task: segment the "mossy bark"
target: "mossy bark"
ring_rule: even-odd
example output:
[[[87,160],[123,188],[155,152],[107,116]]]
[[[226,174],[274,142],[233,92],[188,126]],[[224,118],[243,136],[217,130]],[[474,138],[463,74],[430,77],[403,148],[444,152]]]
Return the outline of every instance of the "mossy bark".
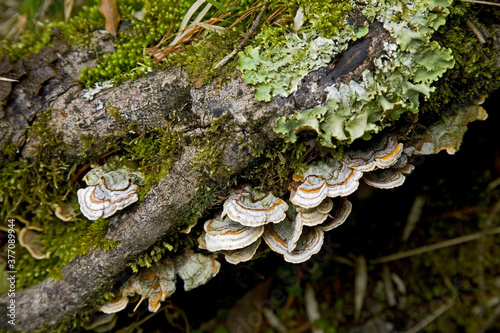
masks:
[[[182,131],[189,140],[185,142],[180,156],[173,164],[168,174],[157,182],[141,202],[112,218],[106,238],[120,241],[118,246],[107,251],[97,250],[76,258],[62,269],[63,278],[58,281],[47,280],[35,286],[16,292],[16,326],[12,326],[2,319],[0,328],[19,331],[49,330],[68,317],[77,316],[82,310],[89,309],[100,293],[100,286],[111,286],[132,260],[156,243],[165,234],[184,222],[179,217],[197,216],[210,207],[210,203],[197,204],[210,186],[227,187],[227,178],[243,171],[254,158],[253,150],[263,150],[280,138],[273,130],[277,118],[321,104],[326,98],[325,86],[357,79],[362,71],[370,67],[372,60],[380,55],[383,42],[391,38],[379,23],[371,25],[369,34],[354,44],[329,65],[308,75],[297,92],[288,97],[277,97],[267,103],[256,100],[252,87],[244,82],[239,75],[222,84],[209,84],[199,88],[193,86],[182,69],[171,69],[151,73],[133,82],[126,82],[95,94],[91,100],[85,97],[83,87],[74,81],[78,68],[90,58],[87,53],[70,49],[61,53],[53,52],[53,57],[44,61],[56,72],[40,84],[40,88],[25,88],[38,103],[22,123],[14,119],[22,112],[22,103],[9,92],[1,129],[2,145],[13,144],[21,153],[16,157],[29,159],[44,141],[43,137],[31,136],[27,140],[17,139],[26,135],[26,128],[41,111],[50,110],[49,123],[53,135],[62,139],[66,156],[71,159],[86,150],[97,156],[106,152],[106,143],[126,136],[130,130],[139,133],[158,127],[166,127],[175,132]],[[203,154],[211,149],[222,152],[220,161],[225,167],[225,172],[215,173],[205,172]],[[210,125],[222,118],[226,120],[224,137],[215,145],[207,140]],[[9,298],[3,294],[0,298],[0,316],[5,319]],[[18,75],[21,82],[12,85],[14,91],[22,88],[29,76]],[[90,144],[81,138],[90,138]],[[196,139],[198,144],[190,144]]]

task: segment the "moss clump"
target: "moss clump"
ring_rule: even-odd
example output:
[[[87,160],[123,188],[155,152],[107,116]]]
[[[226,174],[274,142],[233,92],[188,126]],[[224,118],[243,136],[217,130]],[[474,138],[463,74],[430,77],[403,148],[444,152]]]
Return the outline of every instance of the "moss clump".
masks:
[[[435,91],[422,106],[421,111],[426,114],[427,119],[430,123],[448,114],[453,111],[453,105],[463,105],[487,96],[491,92],[500,87],[500,67],[496,59],[498,48],[492,39],[487,39],[486,43],[482,44],[467,25],[467,20],[474,20],[479,27],[483,29],[482,23],[489,23],[490,18],[473,10],[475,7],[462,3],[454,6],[446,24],[439,29],[433,38],[443,46],[450,49],[455,60],[455,67],[444,74],[442,79],[437,82]]]
[[[250,165],[244,175],[241,176],[241,183],[250,184],[257,190],[263,192],[271,191],[275,196],[282,197],[288,192],[287,187],[290,180],[290,176],[293,171],[299,172],[305,170],[307,158],[311,156],[306,155],[307,147],[303,142],[296,144],[287,143],[279,141],[264,150],[255,150],[254,155],[256,158]]]
[[[232,117],[231,115],[225,115],[211,123],[202,141],[198,139],[193,140],[191,145],[200,147],[199,151],[195,155],[195,159],[193,169],[204,173],[208,176],[206,177],[213,178],[216,174],[218,179],[223,179],[228,177],[230,170],[228,166],[223,162],[226,146],[230,139],[234,126],[227,126]]]
[[[140,201],[144,196],[158,180],[162,178],[167,174],[175,160],[179,157],[182,152],[182,148],[184,141],[183,132],[173,132],[163,128],[158,128],[143,134],[131,140],[125,140],[116,147],[124,149],[122,159],[132,161],[138,163],[138,169],[144,176],[145,185],[141,190],[139,197]]]
[[[181,67],[187,71],[190,80],[196,88],[200,88],[201,86],[210,82],[215,78],[219,84],[227,77],[234,77],[235,73],[230,73],[229,70],[236,66],[236,61],[234,58],[224,66],[218,69],[214,69],[215,65],[227,55],[230,54],[240,41],[242,37],[241,33],[234,31],[230,31],[223,34],[210,34],[198,41],[187,46],[184,51],[173,55],[168,58],[168,64]]]

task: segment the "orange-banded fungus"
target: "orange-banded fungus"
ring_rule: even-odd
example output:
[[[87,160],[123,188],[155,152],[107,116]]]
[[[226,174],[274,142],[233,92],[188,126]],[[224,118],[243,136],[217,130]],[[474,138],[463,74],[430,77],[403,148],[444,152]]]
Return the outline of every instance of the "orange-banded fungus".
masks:
[[[96,220],[99,218],[105,218],[113,215],[116,211],[124,208],[137,201],[138,186],[132,183],[131,178],[126,174],[119,170],[115,170],[102,175],[97,185],[78,190],[77,194],[81,212],[90,220]]]
[[[345,198],[335,198],[333,204],[333,209],[331,210],[329,215],[330,219],[317,227],[325,232],[329,231],[339,226],[345,222],[350,213],[352,209],[352,204]]]
[[[142,298],[148,298],[148,310],[155,313],[161,306],[161,301],[163,301],[174,293],[176,288],[175,285],[175,267],[171,261],[163,260],[151,267],[144,270],[130,278],[124,285],[121,292],[123,296],[131,296],[138,294],[142,296]]]
[[[92,316],[91,321],[85,324],[84,324],[83,328],[88,331],[101,332],[110,332],[116,325],[118,317],[115,313],[111,314],[99,313]]]
[[[291,237],[291,233],[287,232],[281,233],[281,231],[285,231],[287,229],[276,229],[274,225],[268,225],[263,237],[268,246],[274,251],[283,255],[285,260],[285,261],[293,263],[301,263],[309,259],[313,255],[320,251],[324,238],[324,234],[321,229],[313,227],[303,227],[300,237],[294,245],[293,251],[289,249],[287,245],[291,243],[287,237]]]
[[[290,201],[296,205],[305,208],[312,208],[318,206],[327,197],[331,197],[346,196],[356,191],[359,185],[359,180],[362,176],[362,172],[349,167],[345,162],[332,159],[319,162],[319,163],[310,165],[307,171],[301,176],[305,179],[302,184],[291,187]]]
[[[390,169],[378,170],[374,171],[364,174],[363,180],[370,186],[382,189],[389,189],[400,186],[404,183],[406,177],[399,169],[389,168]]]
[[[225,256],[226,261],[233,264],[237,264],[241,262],[245,262],[251,260],[255,255],[261,243],[261,238],[258,239],[247,247],[238,250],[226,251],[223,252]]]
[[[297,215],[296,219],[300,220],[303,225],[311,227],[321,224],[328,218],[328,214],[333,207],[333,203],[330,198],[326,198],[321,204],[316,207],[307,209],[305,208],[297,207]]]
[[[263,234],[264,230],[263,226],[252,227],[246,226],[232,220],[226,216],[223,220],[220,215],[219,215],[204,223],[205,238],[204,238],[206,249],[212,252],[224,250],[234,250],[241,249],[253,243]]]
[[[382,140],[377,143],[374,147],[366,149],[356,150],[346,152],[344,156],[344,160],[349,167],[364,172],[371,171],[377,168],[385,169],[389,167],[395,163],[401,155],[403,151],[403,144],[398,142],[393,136],[385,136]]]
[[[118,295],[118,296],[108,302],[102,306],[101,305],[100,311],[109,314],[116,313],[124,309],[125,309],[128,304],[129,300],[127,296]]]
[[[243,225],[251,227],[255,227],[264,225],[268,223],[277,223],[285,219],[288,206],[282,199],[276,197],[270,193],[266,194],[255,191],[249,185],[238,189],[233,189],[230,196],[224,203],[224,208],[222,214],[223,219],[226,215],[232,220],[240,223]]]

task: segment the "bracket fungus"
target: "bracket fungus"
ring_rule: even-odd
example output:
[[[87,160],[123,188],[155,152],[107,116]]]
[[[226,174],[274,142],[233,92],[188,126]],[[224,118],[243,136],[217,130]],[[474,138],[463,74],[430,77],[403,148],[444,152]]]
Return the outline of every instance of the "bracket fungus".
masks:
[[[181,257],[176,258],[175,265],[178,274],[184,281],[184,290],[189,291],[201,285],[205,284],[213,277],[217,275],[220,269],[220,264],[213,255],[209,256],[199,253],[195,253],[192,251],[187,251]]]
[[[261,243],[261,238],[259,238],[259,239],[248,246],[244,248],[237,250],[227,251],[223,251],[226,261],[232,264],[237,264],[241,262],[245,262],[250,260],[253,259]]]
[[[276,197],[270,193],[266,194],[254,190],[250,187],[246,186],[237,189],[233,189],[229,197],[224,203],[224,208],[221,216],[223,219],[226,215],[232,220],[240,223],[243,225],[251,227],[261,226],[268,223],[277,223],[285,219],[288,206],[282,199]]]
[[[376,168],[385,169],[397,162],[403,151],[403,144],[398,142],[393,136],[385,136],[382,140],[375,144],[375,146],[367,149],[349,151],[344,154],[344,159],[348,166],[354,169],[364,172],[375,170]]]
[[[90,220],[96,220],[100,218],[106,218],[113,215],[117,211],[125,208],[138,200],[138,184],[142,180],[142,176],[138,172],[134,172],[125,166],[114,170],[110,170],[111,166],[106,165],[94,169],[88,172],[84,178],[83,178],[89,186],[83,189],[78,189],[77,194],[81,212]]]
[[[328,214],[333,207],[333,202],[330,198],[326,198],[321,204],[313,208],[307,208],[297,207],[297,215],[296,219],[300,221],[303,225],[311,227],[321,224],[328,218]]]
[[[205,233],[200,237],[203,237],[206,245],[206,249],[213,252],[224,250],[237,250],[248,246],[260,238],[264,231],[264,226],[251,227],[245,226],[233,220],[226,216],[223,220],[220,214],[212,219],[205,222],[204,227]]]
[[[118,296],[101,306],[100,311],[104,313],[109,314],[116,313],[124,309],[125,309],[129,302],[129,300],[127,296],[118,295]]]
[[[161,306],[161,301],[163,301],[174,293],[176,288],[175,283],[175,267],[172,262],[166,260],[158,262],[153,266],[144,270],[139,273],[132,276],[123,286],[121,292],[122,296],[131,296],[138,294],[142,296],[142,298],[148,298],[148,310],[155,313]]]
[[[293,222],[288,219],[277,225],[270,225],[266,226],[266,231],[263,237],[267,245],[274,251],[283,255],[286,262],[299,263],[306,261],[313,255],[320,251],[324,238],[324,234],[321,229],[312,227],[304,227],[297,225],[293,226]]]
[[[32,257],[39,260],[44,259],[48,259],[50,256],[50,252],[45,253],[43,246],[42,241],[39,237],[37,231],[41,231],[37,228],[28,226],[22,229],[19,234],[19,241],[20,245],[25,247],[28,250]]]
[[[302,176],[294,175],[294,180],[303,181],[301,184],[292,183],[291,189],[290,200],[295,205],[305,208],[312,208],[321,204],[326,197],[331,197],[346,196],[356,191],[359,185],[359,180],[362,176],[363,172],[350,167],[342,161],[333,159],[330,159],[309,165],[307,170]]]
[[[206,283],[219,272],[220,264],[213,255],[205,255],[191,251],[186,251],[174,260],[164,259],[134,275],[122,285],[120,292],[115,299],[101,307],[101,311],[107,313],[116,312],[125,308],[128,303],[128,298],[137,294],[141,296],[141,300],[148,298],[148,311],[155,312],[161,308],[161,302],[172,295],[176,289],[176,273],[184,280],[184,289],[188,291]]]

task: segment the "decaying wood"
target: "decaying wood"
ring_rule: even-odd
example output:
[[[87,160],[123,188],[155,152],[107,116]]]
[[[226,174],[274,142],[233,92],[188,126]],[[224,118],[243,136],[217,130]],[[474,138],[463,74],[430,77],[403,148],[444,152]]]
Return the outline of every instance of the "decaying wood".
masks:
[[[296,93],[288,97],[278,97],[267,103],[257,101],[253,89],[238,76],[219,86],[212,84],[197,89],[188,81],[185,71],[176,68],[151,73],[133,82],[126,82],[95,94],[91,100],[84,97],[86,92],[81,85],[74,81],[74,75],[83,64],[75,60],[76,52],[54,53],[55,58],[45,63],[55,71],[45,84],[43,91],[38,90],[32,94],[37,101],[36,110],[23,122],[18,122],[13,118],[23,106],[11,93],[7,101],[5,115],[0,114],[0,120],[5,126],[0,128],[0,137],[14,143],[24,156],[28,159],[40,140],[35,137],[13,141],[18,134],[24,138],[26,128],[41,110],[52,110],[49,123],[67,146],[67,155],[77,155],[83,147],[82,136],[90,136],[98,139],[91,149],[104,152],[103,139],[122,135],[128,131],[131,123],[136,123],[135,132],[167,125],[173,131],[182,130],[187,135],[203,138],[206,129],[212,121],[229,114],[227,127],[231,129],[224,159],[232,174],[240,173],[252,159],[248,149],[239,149],[241,142],[250,142],[257,150],[269,145],[278,137],[273,130],[277,118],[322,103],[326,97],[324,87],[353,79],[370,66],[371,60],[380,54],[383,41],[391,38],[381,25],[373,24],[369,35],[353,44],[348,50],[331,64],[310,74]],[[161,237],[175,226],[171,217],[186,209],[196,196],[196,190],[201,184],[204,176],[192,168],[196,148],[186,146],[170,172],[153,187],[144,200],[114,217],[106,237],[120,242],[119,246],[108,251],[97,250],[75,259],[62,269],[63,278],[58,281],[47,280],[35,286],[16,292],[16,326],[9,326],[5,320],[9,298],[5,295],[0,296],[0,328],[18,331],[31,331],[53,327],[68,317],[76,315],[88,306],[99,294],[98,287],[112,283],[129,262],[151,246]],[[12,91],[23,88],[24,80],[18,84],[12,83]],[[111,108],[118,111],[119,117],[112,117],[108,114]],[[67,65],[72,70],[63,72]],[[338,62],[338,69],[331,71]]]

